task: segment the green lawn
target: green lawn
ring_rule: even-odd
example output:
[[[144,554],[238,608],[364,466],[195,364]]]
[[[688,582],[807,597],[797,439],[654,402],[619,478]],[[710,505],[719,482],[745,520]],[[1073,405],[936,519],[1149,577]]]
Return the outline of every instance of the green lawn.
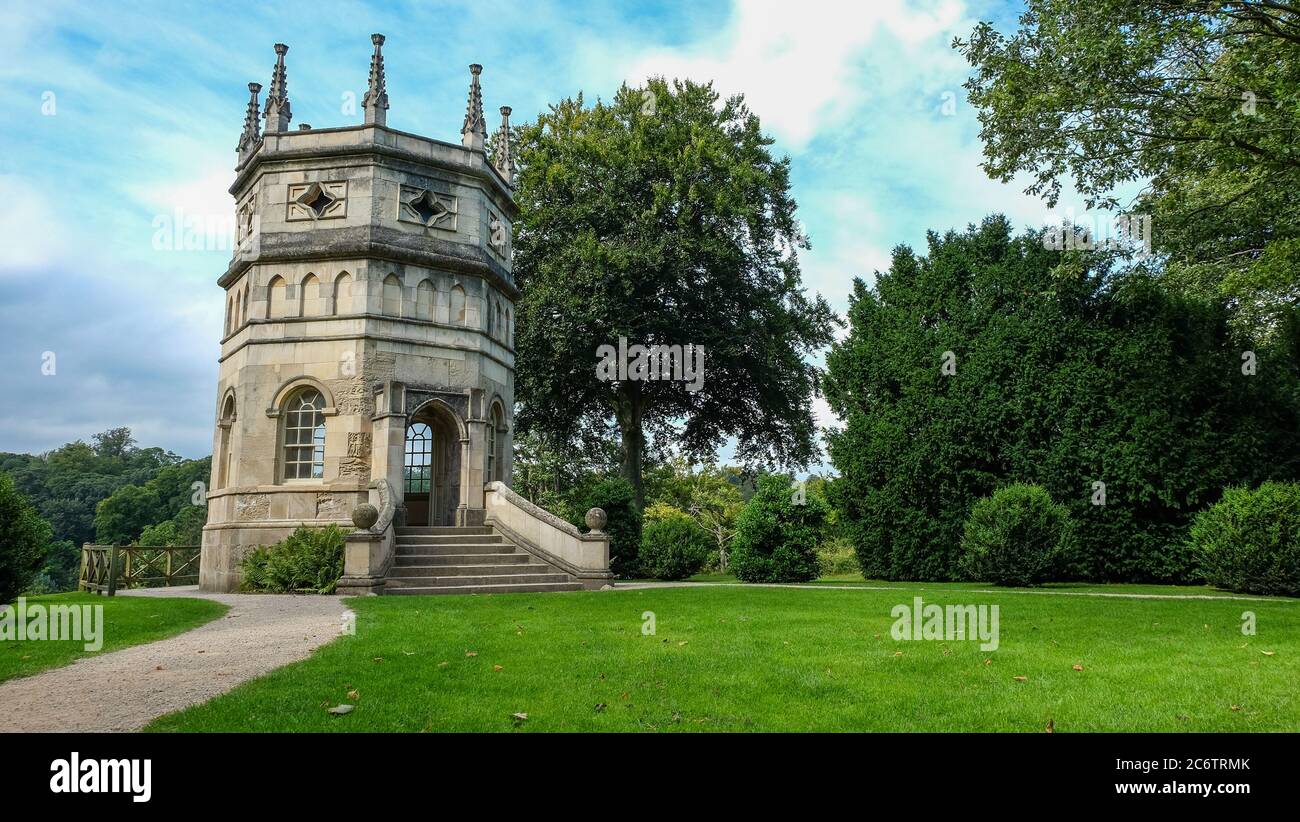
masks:
[[[1046,591],[1056,591],[1076,593],[1100,593],[1121,594],[1214,596],[1235,598],[1243,595],[1202,585],[1116,584],[1102,584],[1079,582],[1045,583],[1035,588],[1019,589],[1007,589],[1009,593],[1036,593]],[[860,574],[836,574],[823,576],[813,581],[798,584],[809,585],[852,586],[875,588],[894,588],[923,591],[982,591],[997,588],[991,583],[969,582],[913,582],[864,579]],[[703,573],[688,578],[687,582],[703,582],[719,584],[743,584],[733,574]],[[657,582],[650,578],[635,582]]]
[[[893,641],[891,608],[910,601],[916,590],[888,591],[699,586],[695,587],[567,594],[372,598],[353,599],[358,631],[317,651],[313,657],[237,688],[227,695],[152,723],[151,731],[556,731],[747,730],[1042,731],[1051,720],[1056,731],[1300,731],[1300,603],[1293,601],[1148,600],[927,590],[926,601],[941,604],[998,604],[1002,646],[986,653],[973,641]],[[1242,611],[1256,612],[1258,635],[1242,636]],[[657,636],[642,635],[644,611],[656,614]],[[353,703],[352,713],[331,717],[326,707]]]
[[[26,597],[26,605],[103,605],[103,646],[98,652],[84,651],[84,641],[73,640],[47,641],[0,641],[0,682],[68,664],[77,659],[169,637],[194,628],[226,613],[227,606],[208,600],[185,598],[151,598],[123,596],[104,597],[87,592]]]

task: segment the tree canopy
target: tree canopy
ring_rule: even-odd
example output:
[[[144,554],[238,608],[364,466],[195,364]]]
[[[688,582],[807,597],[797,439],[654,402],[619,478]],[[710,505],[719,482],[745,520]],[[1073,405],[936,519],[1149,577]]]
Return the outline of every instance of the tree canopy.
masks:
[[[1007,183],[1022,172],[1032,176],[1029,192],[1043,194],[1055,205],[1067,174],[1090,206],[1121,206],[1152,216],[1152,248],[1164,258],[1164,278],[1184,292],[1228,298],[1237,322],[1259,336],[1275,332],[1283,310],[1300,302],[1300,204],[1293,194],[1300,186],[1300,10],[1290,3],[1195,0],[1100,0],[1087,4],[1058,0],[1030,0],[1016,32],[1006,37],[985,21],[956,46],[976,69],[966,86],[981,123],[987,173]],[[1119,203],[1117,190],[1138,182],[1146,186],[1134,203]]]
[[[644,90],[623,86],[611,101],[587,105],[582,96],[562,101],[521,129],[514,273],[523,292],[517,324],[519,424],[558,442],[570,442],[584,431],[616,425],[620,434],[622,473],[644,503],[641,473],[647,435],[669,434],[687,455],[710,457],[729,435],[736,437],[738,459],[802,465],[816,454],[816,430],[810,409],[819,374],[804,356],[829,344],[834,316],[826,302],[803,292],[797,252],[809,245],[795,218],[796,204],[789,191],[789,160],[775,158],[758,120],[737,96],[723,101],[710,85],[652,79]],[[681,382],[599,378],[596,367],[600,345],[618,345],[620,336],[631,345],[694,345],[704,351],[704,375],[696,391]]]

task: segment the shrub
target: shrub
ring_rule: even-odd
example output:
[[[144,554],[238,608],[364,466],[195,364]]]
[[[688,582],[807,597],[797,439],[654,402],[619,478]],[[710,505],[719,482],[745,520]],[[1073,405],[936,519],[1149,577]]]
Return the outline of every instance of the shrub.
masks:
[[[827,514],[826,504],[817,496],[807,494],[803,504],[796,504],[792,498],[791,480],[786,476],[770,475],[759,479],[757,490],[737,517],[735,535],[732,542],[731,569],[740,580],[748,582],[797,582],[815,580],[820,572],[816,549]]]
[[[605,531],[610,537],[610,560],[611,570],[617,577],[632,577],[639,571],[638,550],[641,539],[642,521],[636,509],[634,492],[630,484],[622,478],[608,478],[596,484],[589,493],[582,511],[577,514],[579,518],[585,517],[586,511],[594,507],[602,508],[609,518]]]
[[[817,557],[821,576],[834,575],[861,574],[861,568],[855,551],[851,543],[846,538],[835,538],[822,542],[817,549]]]
[[[657,579],[670,580],[680,580],[699,572],[710,556],[712,544],[708,535],[693,518],[684,512],[659,504],[648,509],[640,547],[640,559],[644,573]]]
[[[16,488],[12,478],[8,474],[0,473],[0,604],[10,602],[30,586],[43,563],[51,535],[51,526],[39,516],[36,510]]]
[[[961,570],[971,579],[992,581],[996,585],[1015,586],[1035,585],[1049,579],[1067,550],[1072,529],[1068,510],[1053,501],[1045,489],[1037,485],[1013,484],[1002,488],[975,503],[965,525],[962,547]]]
[[[1213,585],[1235,591],[1265,595],[1300,596],[1300,484],[1268,482],[1253,490],[1245,488],[1227,488],[1220,502],[1197,515],[1191,529],[1189,543],[1205,580]]]
[[[241,590],[280,593],[292,592],[333,593],[343,571],[344,557],[344,531],[335,524],[319,529],[300,527],[284,540],[276,545],[259,547],[245,556],[239,564],[242,576]]]

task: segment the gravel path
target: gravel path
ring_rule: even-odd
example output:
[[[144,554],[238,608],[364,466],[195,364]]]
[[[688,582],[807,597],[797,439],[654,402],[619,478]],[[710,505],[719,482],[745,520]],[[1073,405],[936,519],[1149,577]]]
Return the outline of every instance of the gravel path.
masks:
[[[306,658],[313,650],[339,636],[348,609],[335,596],[256,595],[204,593],[192,586],[122,592],[118,595],[198,597],[230,605],[226,615],[197,628],[171,638],[78,660],[70,665],[0,684],[0,732],[76,731],[81,732],[134,731],[160,716],[207,700],[283,665]]]

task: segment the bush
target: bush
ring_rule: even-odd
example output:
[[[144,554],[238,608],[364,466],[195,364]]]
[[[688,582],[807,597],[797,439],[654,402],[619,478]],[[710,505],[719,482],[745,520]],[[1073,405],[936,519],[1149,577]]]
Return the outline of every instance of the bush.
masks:
[[[599,507],[607,513],[608,521],[605,531],[610,537],[610,570],[618,577],[632,577],[639,571],[638,550],[641,539],[642,521],[636,509],[634,492],[630,484],[622,478],[608,478],[596,484],[589,493],[584,507],[577,517],[582,518],[590,508]]]
[[[680,580],[699,572],[711,554],[712,542],[707,533],[686,513],[668,506],[659,505],[647,509],[647,522],[643,530],[639,553],[643,572],[653,578],[665,580]]]
[[[1002,488],[975,503],[965,525],[962,547],[961,569],[968,578],[1008,586],[1025,586],[1038,584],[1049,579],[1067,550],[1072,530],[1068,509],[1053,501],[1045,489],[1037,485],[1013,484]]]
[[[1220,502],[1198,515],[1191,528],[1189,544],[1205,580],[1215,586],[1239,592],[1267,595],[1300,596],[1300,484],[1267,482],[1255,489],[1227,488]]]
[[[51,526],[39,516],[36,510],[18,490],[9,474],[0,473],[0,604],[7,603],[26,590],[33,582],[44,561],[51,535]]]
[[[245,556],[240,563],[242,578],[240,590],[279,593],[294,592],[333,593],[343,571],[344,557],[344,531],[335,524],[321,529],[301,527],[277,545],[259,547]]]
[[[855,551],[851,543],[846,538],[835,538],[822,542],[817,549],[817,557],[821,576],[836,575],[861,574],[861,568]]]
[[[820,572],[816,548],[827,514],[826,504],[816,495],[807,495],[803,504],[796,504],[792,498],[791,480],[786,476],[768,475],[759,480],[757,489],[737,518],[735,535],[732,542],[731,569],[740,580],[748,582],[801,582],[816,579]]]

